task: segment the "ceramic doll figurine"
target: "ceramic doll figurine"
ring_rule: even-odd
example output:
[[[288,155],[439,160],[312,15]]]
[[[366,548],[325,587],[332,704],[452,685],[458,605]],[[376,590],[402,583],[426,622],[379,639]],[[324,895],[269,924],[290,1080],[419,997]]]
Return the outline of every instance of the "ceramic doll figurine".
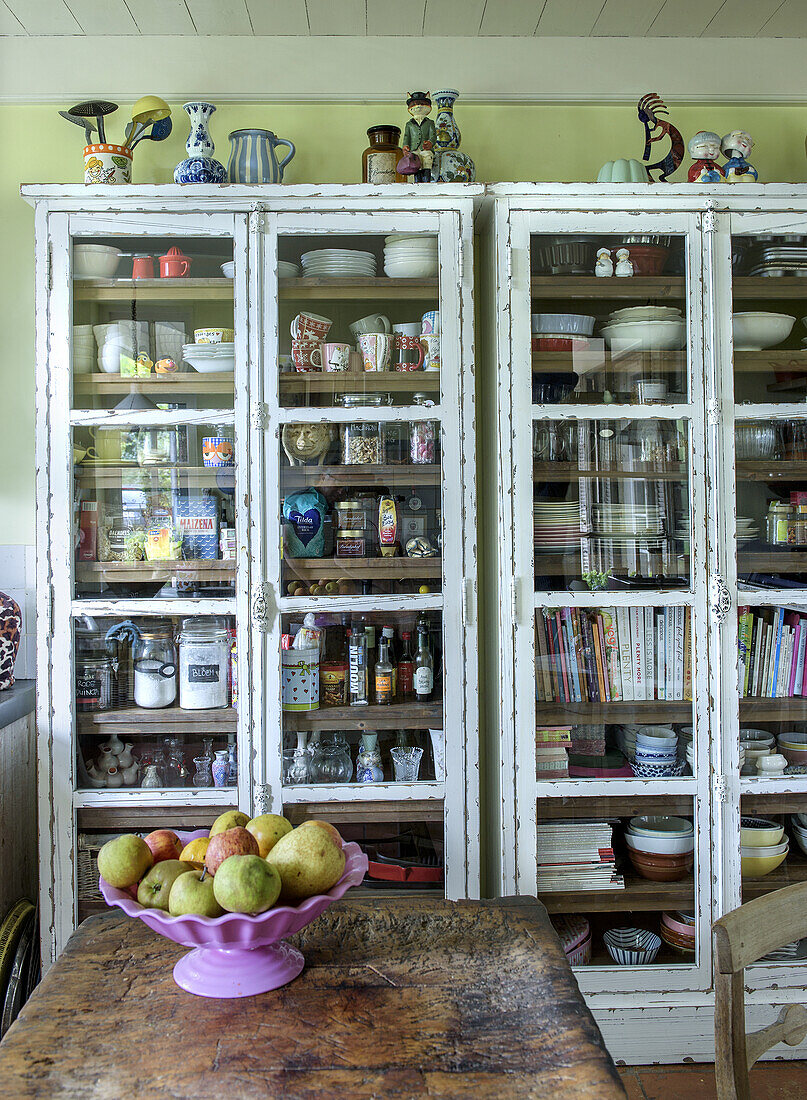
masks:
[[[598,250],[595,268],[595,275],[598,277],[609,277],[614,275],[614,267],[609,249],[602,248]]]
[[[726,163],[723,167],[727,183],[755,183],[758,179],[758,173],[754,166],[750,164],[746,158],[750,153],[754,144],[749,133],[739,130],[735,130],[724,136],[721,142],[721,151],[727,159]]]
[[[716,133],[708,131],[702,131],[695,134],[688,143],[689,154],[694,162],[689,169],[687,178],[689,182],[697,182],[714,183],[724,181],[724,170],[714,159],[720,155],[720,138]]]
[[[410,116],[404,131],[402,146],[404,157],[398,162],[398,172],[403,175],[414,176],[415,182],[430,182],[437,133],[434,121],[428,117],[432,109],[432,102],[428,92],[412,92],[407,100],[407,106]]]
[[[634,275],[634,269],[629,257],[629,250],[626,248],[622,248],[616,251],[616,257],[617,261],[615,271],[616,277],[628,277]]]

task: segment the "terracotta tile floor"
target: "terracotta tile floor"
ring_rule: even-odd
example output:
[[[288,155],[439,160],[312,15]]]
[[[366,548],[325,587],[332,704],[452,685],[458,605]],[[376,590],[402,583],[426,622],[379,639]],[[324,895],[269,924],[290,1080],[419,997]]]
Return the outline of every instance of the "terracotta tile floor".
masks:
[[[673,1066],[620,1067],[619,1071],[629,1100],[716,1100],[713,1067],[708,1064],[689,1064]],[[751,1091],[754,1100],[807,1100],[807,1061],[780,1061],[756,1065],[750,1073]]]

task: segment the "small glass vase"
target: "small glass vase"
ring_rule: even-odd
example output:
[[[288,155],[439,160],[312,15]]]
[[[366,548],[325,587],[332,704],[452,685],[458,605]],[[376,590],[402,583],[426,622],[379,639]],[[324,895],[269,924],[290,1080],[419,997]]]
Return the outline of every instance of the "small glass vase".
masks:
[[[420,763],[423,752],[422,748],[412,747],[392,747],[390,751],[393,762],[395,782],[415,782],[418,777]]]
[[[211,767],[211,760],[205,755],[194,758],[193,762],[196,768],[192,781],[193,786],[199,788],[208,788],[213,786],[213,779]]]
[[[345,739],[337,732],[330,738],[321,740],[311,758],[309,768],[309,779],[311,783],[337,784],[349,782],[353,773],[353,766],[348,745]]]

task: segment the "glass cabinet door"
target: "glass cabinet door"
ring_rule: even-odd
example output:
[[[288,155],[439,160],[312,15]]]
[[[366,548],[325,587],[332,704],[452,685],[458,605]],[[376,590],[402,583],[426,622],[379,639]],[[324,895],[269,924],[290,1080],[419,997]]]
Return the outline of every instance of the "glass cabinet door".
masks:
[[[722,509],[725,570],[732,607],[720,630],[727,685],[724,714],[723,768],[730,789],[725,825],[727,858],[721,903],[724,909],[807,878],[807,685],[804,675],[804,653],[807,630],[807,419],[804,402],[807,383],[807,330],[802,319],[807,312],[807,213],[783,215],[722,215],[715,242],[717,380],[722,398],[727,509]],[[803,965],[782,971],[807,957],[807,942],[795,942],[755,967],[760,982],[770,966],[771,980],[803,983]]]
[[[371,856],[365,890],[464,896],[478,891],[478,861],[468,867],[465,753],[475,751],[476,722],[467,706],[464,666],[465,549],[463,464],[472,454],[472,433],[463,451],[462,384],[468,334],[461,324],[460,255],[469,242],[460,238],[458,214],[344,216],[325,213],[308,217],[277,216],[263,239],[267,326],[261,382],[272,430],[266,436],[266,538],[264,572],[276,594],[280,612],[266,638],[266,774],[275,805],[295,822],[310,817],[328,819]]]
[[[514,526],[516,534],[514,566],[517,828],[514,870],[518,892],[537,893],[552,914],[586,989],[690,988],[708,983],[710,836],[708,814],[708,703],[698,645],[705,644],[704,433],[700,305],[692,290],[699,281],[699,232],[690,216],[543,215],[511,214],[513,285],[511,301]]]
[[[249,756],[243,737],[249,713],[248,697],[238,694],[238,651],[249,643],[238,608],[246,598],[247,468],[246,399],[246,219],[220,214],[208,216],[55,216],[50,361],[51,478],[53,505],[49,534],[54,566],[54,668],[70,672],[54,678],[54,767],[62,782],[69,776],[69,815],[78,814],[77,849],[56,874],[65,900],[65,920],[81,919],[102,902],[91,869],[95,851],[114,832],[210,825],[218,808],[250,805]]]

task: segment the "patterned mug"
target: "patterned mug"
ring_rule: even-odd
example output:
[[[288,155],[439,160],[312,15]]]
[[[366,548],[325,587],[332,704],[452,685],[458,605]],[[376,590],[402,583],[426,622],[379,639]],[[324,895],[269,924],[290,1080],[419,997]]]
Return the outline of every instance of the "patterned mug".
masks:
[[[320,341],[310,339],[304,340],[293,339],[291,343],[291,354],[297,372],[306,373],[321,371],[322,361],[321,351],[322,345]]]
[[[391,366],[392,351],[394,343],[393,335],[386,333],[366,333],[359,336],[358,343],[363,359],[364,372],[389,371]]]
[[[307,312],[301,312],[291,321],[290,332],[293,340],[314,340],[321,341],[325,340],[333,322],[325,317]]]
[[[422,368],[424,357],[424,349],[419,340],[420,324],[416,323],[393,325],[393,332],[395,351],[395,357],[394,370],[400,372],[416,371]]]
[[[440,335],[440,314],[438,310],[426,311],[422,316],[421,326],[422,334],[427,335]]]
[[[322,368],[325,372],[334,372],[345,373],[350,371],[351,367],[350,359],[351,349],[349,344],[336,342],[326,342],[319,345]]]
[[[439,370],[441,365],[440,354],[440,349],[441,337],[437,335],[421,334],[420,341],[425,353],[424,355],[423,370]]]

